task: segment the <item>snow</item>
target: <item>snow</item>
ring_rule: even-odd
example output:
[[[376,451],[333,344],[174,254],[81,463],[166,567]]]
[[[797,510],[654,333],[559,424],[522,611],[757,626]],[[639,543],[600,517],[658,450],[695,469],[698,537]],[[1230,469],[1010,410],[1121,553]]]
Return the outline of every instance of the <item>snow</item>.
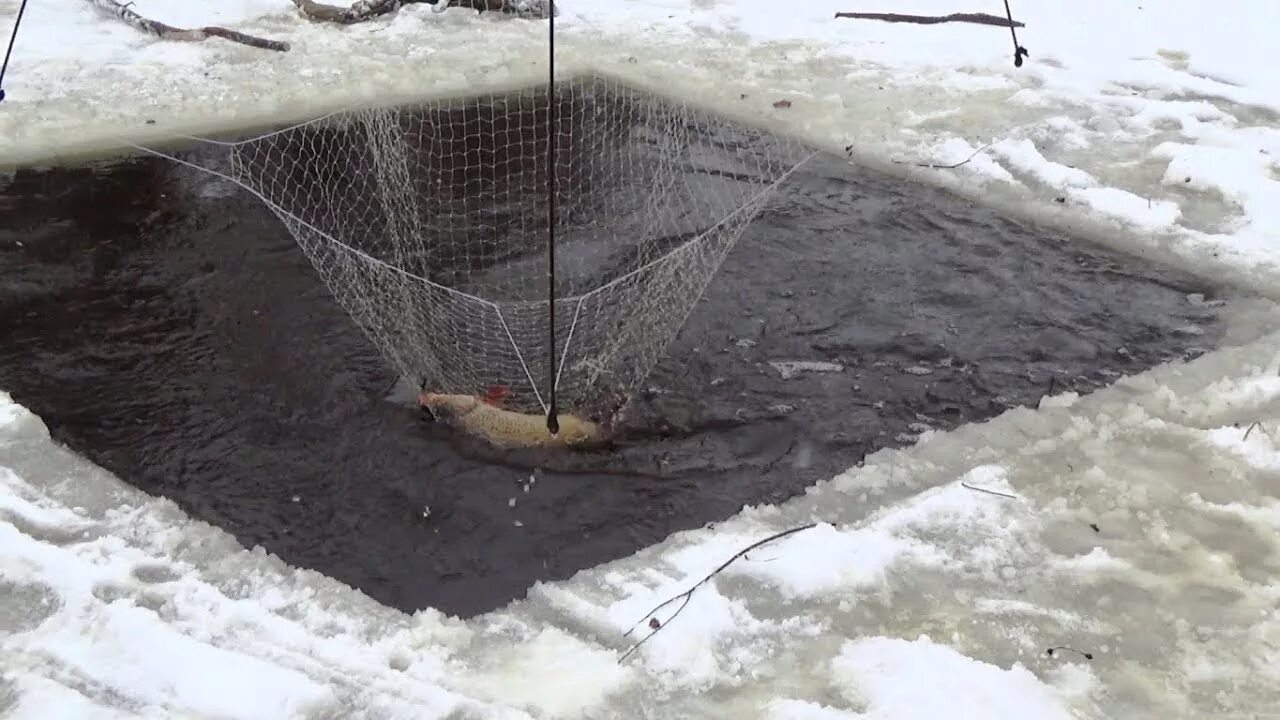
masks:
[[[42,422],[0,392],[0,715],[7,717],[468,717],[686,717],[863,718],[1256,716],[1280,706],[1280,539],[1280,400],[1280,326],[1273,305],[1261,301],[1233,327],[1228,345],[1191,363],[1158,368],[1082,398],[1070,393],[947,433],[926,432],[913,447],[882,452],[781,506],[750,507],[712,528],[680,533],[631,557],[530,589],[528,598],[466,623],[431,610],[405,616],[321,575],[289,566],[185,515],[169,501],[145,496],[52,442]],[[844,0],[810,0],[785,6],[765,0],[563,0],[561,69],[602,72],[790,132],[859,161],[949,187],[977,199],[1269,297],[1280,295],[1280,78],[1274,71],[1280,6],[1271,2],[1013,2],[1031,58],[1016,70],[1005,31],[968,25],[913,26],[831,18]],[[29,5],[0,106],[0,166],[47,161],[276,119],[302,119],[339,106],[535,83],[545,75],[545,24],[415,6],[380,21],[344,28],[306,23],[282,0],[137,0],[132,9],[173,25],[221,24],[293,43],[283,55],[213,41],[189,44],[153,40],[75,0],[47,0]],[[617,658],[650,633],[649,609],[692,586],[748,543],[807,523],[815,526],[756,549],[654,616],[661,628],[621,664]],[[968,10],[940,0],[862,4],[857,10],[933,14]],[[1044,650],[1060,644],[1090,651],[1094,660]],[[13,17],[17,0],[0,0],[0,16]]]
[[[1027,24],[1018,37],[1033,53],[1022,69],[1011,66],[1012,44],[1003,29],[963,24],[926,26],[833,18],[843,0],[808,0],[782,12],[768,0],[601,0],[562,3],[558,66],[566,73],[597,71],[703,103],[731,115],[779,127],[835,152],[850,146],[855,159],[946,186],[1020,214],[1064,225],[1156,260],[1217,274],[1274,296],[1280,276],[1280,81],[1271,70],[1280,56],[1269,36],[1280,20],[1280,6],[1264,0],[1232,3],[1209,10],[1194,0],[1147,3],[1086,0],[1070,3],[1022,3],[1014,12]],[[105,151],[131,141],[160,141],[177,133],[203,134],[275,119],[302,119],[357,103],[454,94],[540,82],[545,76],[545,25],[453,8],[438,14],[425,5],[410,6],[391,18],[344,28],[308,22],[281,0],[137,1],[133,10],[176,25],[223,24],[292,43],[289,53],[267,52],[215,40],[199,44],[158,41],[112,20],[81,0],[48,0],[29,7],[7,81],[10,99],[0,106],[0,165]],[[915,0],[859,6],[858,10],[942,15],[958,10],[950,0]],[[0,0],[0,13],[11,17],[18,0]],[[918,168],[966,161],[960,168]]]
[[[832,663],[832,673],[843,696],[867,705],[867,710],[852,716],[866,719],[923,720],[945,717],[961,720],[1000,717],[1033,717],[1045,720],[1071,720],[1071,714],[1063,709],[1060,699],[1019,663],[1007,670],[968,658],[952,649],[932,642],[927,636],[921,636],[913,641],[891,638],[871,638],[847,642]],[[920,693],[920,687],[930,686],[930,693]]]
[[[52,443],[40,421],[3,396],[0,433],[0,591],[10,600],[0,615],[0,644],[11,717],[46,717],[45,713],[144,715],[419,717],[466,711],[466,717],[742,717],[935,718],[933,702],[952,697],[951,717],[1155,717],[1161,713],[1240,718],[1280,702],[1280,679],[1272,667],[1280,649],[1280,586],[1274,571],[1280,513],[1268,429],[1280,421],[1280,334],[1272,330],[1183,365],[1160,367],[1071,402],[1051,402],[924,439],[910,448],[877,452],[859,466],[780,506],[753,507],[714,527],[676,534],[657,546],[559,582],[536,584],[526,599],[466,623],[428,611],[406,616],[316,573],[290,568],[259,549],[244,550],[219,531],[188,519],[167,500],[146,497]],[[620,664],[617,658],[650,633],[649,609],[688,589],[749,543],[810,522],[816,525],[753,550],[679,601],[652,614],[662,628]],[[1093,653],[1094,659],[1044,651],[1060,644]]]
[[[1045,686],[1019,664],[1007,670],[966,657],[921,635],[915,640],[876,638],[847,642],[831,665],[831,674],[842,696],[861,711],[850,711],[793,699],[779,699],[770,705],[771,717],[780,720],[932,720],[942,717],[958,720],[986,720],[990,718],[1032,717],[1047,720],[1072,720],[1075,716],[1063,708],[1062,696],[1072,693],[1068,685],[1057,691]]]
[[[431,680],[447,662],[447,645],[433,653],[432,635],[448,636],[449,626],[426,615],[415,628],[401,628],[385,619],[399,616],[332,582],[311,584],[312,573],[288,570],[260,552],[246,552],[221,532],[189,521],[168,501],[146,498],[50,442],[42,423],[0,395],[10,422],[0,430],[0,457],[9,466],[0,473],[0,496],[7,501],[0,515],[0,592],[7,608],[0,616],[0,654],[5,660],[0,688],[0,710],[4,709],[4,684],[15,697],[9,717],[160,716],[259,718],[299,717],[326,710],[383,708],[382,717],[418,717],[475,704],[438,687]],[[401,670],[393,669],[385,656],[392,646],[413,659]]]

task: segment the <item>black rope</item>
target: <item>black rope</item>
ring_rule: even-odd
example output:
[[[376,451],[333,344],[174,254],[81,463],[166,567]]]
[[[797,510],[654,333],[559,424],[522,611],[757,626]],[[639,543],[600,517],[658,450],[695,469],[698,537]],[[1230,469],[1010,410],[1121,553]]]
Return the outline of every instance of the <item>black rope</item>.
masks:
[[[1014,53],[1014,63],[1015,67],[1021,67],[1023,63],[1023,56],[1029,56],[1029,51],[1018,43],[1015,26],[1009,2],[1009,0],[1004,0],[1004,3],[1010,31],[1015,50]]]
[[[551,1],[549,16],[549,65],[548,110],[547,178],[548,198],[548,321],[550,346],[548,367],[549,377],[549,386],[547,414],[547,428],[552,435],[558,434],[559,429],[557,399],[557,364],[556,360],[557,350],[555,313],[556,279],[555,247],[557,184],[555,163],[556,159],[557,107],[555,68],[555,4]]]
[[[16,42],[17,35],[28,0],[22,0],[16,18],[12,33],[6,51],[3,62],[0,66],[0,101],[4,100],[6,95],[3,86],[3,81],[10,59],[13,48]]]

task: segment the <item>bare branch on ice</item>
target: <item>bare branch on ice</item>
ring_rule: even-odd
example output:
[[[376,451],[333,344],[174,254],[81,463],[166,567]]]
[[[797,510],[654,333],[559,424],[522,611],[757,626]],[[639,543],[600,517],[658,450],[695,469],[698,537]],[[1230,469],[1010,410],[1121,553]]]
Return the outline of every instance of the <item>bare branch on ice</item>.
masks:
[[[352,24],[368,20],[381,15],[397,11],[402,5],[406,4],[405,0],[361,0],[346,8],[308,0],[293,0],[294,5],[309,19],[342,24]]]
[[[893,13],[837,12],[834,18],[861,19],[878,20],[888,22],[899,22],[917,24],[937,24],[951,22],[955,22],[1004,27],[1010,27],[1010,21],[1005,18],[984,13],[954,13],[943,16],[910,15]],[[1014,20],[1011,27],[1026,27],[1023,23]]]
[[[977,149],[968,157],[964,160],[953,164],[947,165],[924,163],[909,163],[904,161],[896,160],[891,161],[897,164],[911,165],[913,166],[932,169],[957,169],[973,160],[976,156],[992,146],[995,143],[989,143]],[[851,151],[852,146],[848,149]]]
[[[311,0],[291,0],[303,15],[313,20],[343,24],[352,24],[362,22],[397,11],[405,5],[419,3],[432,4],[438,12],[451,6],[473,9],[480,12],[493,11],[540,18],[546,18],[552,10],[552,0],[359,0],[348,7],[344,7]]]
[[[1011,499],[1020,499],[1015,495],[996,491],[980,487],[974,486],[962,481],[960,484],[967,489]]]
[[[281,52],[289,50],[288,42],[265,39],[217,26],[211,26],[189,29],[178,28],[156,21],[148,19],[131,10],[128,6],[114,0],[87,0],[90,4],[117,17],[125,23],[142,31],[162,39],[179,41],[200,42],[212,37],[217,37],[248,46]]]
[[[662,602],[646,613],[647,625],[651,632],[631,646],[618,660],[619,665],[641,646],[664,628],[682,612],[690,601],[694,592],[739,558],[743,557],[752,550],[769,543],[799,532],[815,527],[817,523],[811,523],[803,526],[795,527],[774,534],[755,542],[740,550],[705,577],[684,591]],[[677,601],[682,601],[676,611],[667,619],[665,624],[659,621],[653,614]],[[638,621],[631,629],[624,633],[624,637],[630,636],[640,623]]]
[[[544,19],[554,12],[558,17],[558,10],[554,8],[554,0],[436,0],[434,4],[470,8],[479,12],[492,11]],[[429,2],[434,0],[417,0]]]

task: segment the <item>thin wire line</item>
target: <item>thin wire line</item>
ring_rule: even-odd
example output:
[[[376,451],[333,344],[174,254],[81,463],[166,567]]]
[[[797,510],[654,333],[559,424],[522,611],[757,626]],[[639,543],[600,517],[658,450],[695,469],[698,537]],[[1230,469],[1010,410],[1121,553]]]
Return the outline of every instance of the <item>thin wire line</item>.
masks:
[[[0,101],[3,101],[5,94],[3,90],[3,82],[14,46],[27,4],[27,0],[22,0],[16,18],[4,58],[3,63],[0,63]]]
[[[548,212],[548,304],[549,354],[548,370],[550,387],[548,391],[547,428],[554,436],[559,431],[557,399],[558,369],[556,358],[556,279],[555,246],[557,185],[555,160],[556,156],[557,121],[558,99],[556,95],[555,56],[555,6],[553,0],[549,4],[549,45],[548,123],[547,168]]]
[[[205,143],[218,146],[233,147],[259,142],[278,135],[312,125],[318,125],[336,116],[349,114],[353,115],[360,112],[379,108],[367,106],[367,101],[360,100],[350,103],[338,109],[327,112],[317,117],[299,121],[287,126],[267,131],[259,135],[236,140],[221,140],[200,136],[178,133],[173,133],[172,137]]]
[[[565,363],[569,355],[569,347],[578,323],[585,297],[578,300],[565,345],[565,349],[561,356],[559,367],[556,372],[555,381],[553,387],[558,390]]]
[[[537,400],[539,404],[543,407],[544,411],[548,411],[548,407],[547,403],[543,401],[541,394],[536,387],[536,383],[519,347],[500,309],[495,306],[495,311],[506,334],[516,354],[518,360],[524,371]]]

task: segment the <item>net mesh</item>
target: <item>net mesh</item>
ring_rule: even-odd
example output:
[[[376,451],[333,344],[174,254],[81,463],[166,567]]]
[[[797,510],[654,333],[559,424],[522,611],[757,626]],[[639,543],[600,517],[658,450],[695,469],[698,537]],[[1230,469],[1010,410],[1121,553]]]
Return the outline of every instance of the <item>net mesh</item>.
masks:
[[[439,392],[478,394],[495,385],[510,388],[509,407],[545,410],[551,381],[547,209],[548,137],[554,131],[557,196],[555,318],[557,330],[556,389],[562,410],[582,409],[636,387],[659,361],[730,250],[776,186],[809,154],[783,137],[738,125],[683,103],[593,76],[556,84],[556,120],[552,128],[546,88],[405,106],[342,112],[245,141],[230,143],[230,177],[259,195],[283,221],[335,296],[400,374]]]

